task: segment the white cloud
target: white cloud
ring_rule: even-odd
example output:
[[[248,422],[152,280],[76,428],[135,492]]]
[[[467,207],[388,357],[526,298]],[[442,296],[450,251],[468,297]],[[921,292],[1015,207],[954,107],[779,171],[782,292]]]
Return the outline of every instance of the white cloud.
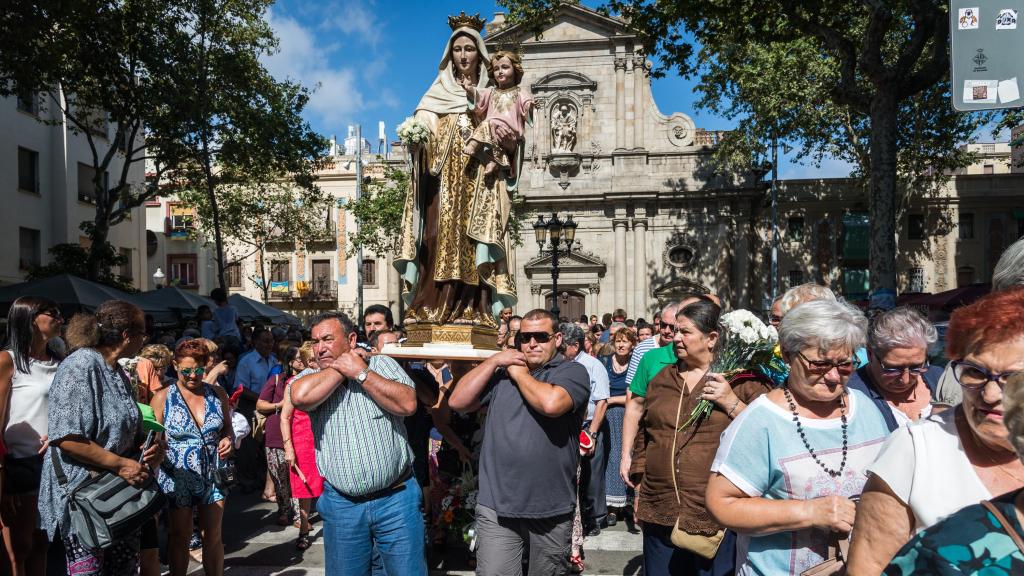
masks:
[[[348,36],[354,36],[374,47],[380,43],[382,29],[379,21],[373,11],[373,2],[369,2],[354,0],[346,0],[330,3],[325,11],[329,16],[324,19],[321,27],[327,29],[336,29]]]
[[[366,102],[361,92],[354,67],[334,65],[338,58],[332,58],[338,48],[337,43],[322,42],[313,30],[305,27],[293,18],[269,12],[267,19],[279,40],[279,52],[265,58],[264,63],[270,73],[280,79],[292,79],[313,90],[307,109],[318,120],[312,123],[331,129],[338,129],[366,107]]]

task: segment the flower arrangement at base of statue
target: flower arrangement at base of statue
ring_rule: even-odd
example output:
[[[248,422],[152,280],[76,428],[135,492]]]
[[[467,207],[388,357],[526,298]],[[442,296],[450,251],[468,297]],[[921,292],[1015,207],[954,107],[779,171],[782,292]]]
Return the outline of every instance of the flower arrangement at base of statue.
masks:
[[[476,541],[475,520],[475,509],[478,491],[477,479],[469,465],[463,467],[462,475],[452,479],[447,494],[442,498],[439,522],[440,526],[453,539],[467,543],[472,552],[475,548]]]
[[[422,122],[412,117],[407,117],[397,128],[397,133],[401,141],[407,145],[419,144],[426,142],[429,138],[430,132],[427,126]]]
[[[778,340],[778,333],[774,327],[765,325],[756,315],[744,308],[722,315],[719,322],[719,348],[707,372],[721,374],[727,379],[753,366],[762,365],[769,361]],[[713,408],[713,402],[702,398],[691,413],[687,421],[679,429],[681,430],[698,423],[710,414]]]

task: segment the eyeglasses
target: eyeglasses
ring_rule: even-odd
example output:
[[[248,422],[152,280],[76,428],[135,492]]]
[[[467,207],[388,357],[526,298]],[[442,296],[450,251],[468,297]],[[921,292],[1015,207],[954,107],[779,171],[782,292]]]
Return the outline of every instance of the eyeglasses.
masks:
[[[205,367],[197,367],[195,368],[188,368],[180,369],[179,371],[182,375],[186,377],[190,377],[194,375],[201,376],[205,375]]]
[[[144,342],[149,340],[149,335],[143,330],[130,330],[126,331],[128,338],[140,336],[142,337]]]
[[[828,373],[834,368],[841,374],[851,374],[854,370],[855,365],[852,359],[841,362],[835,362],[828,360],[814,360],[808,359],[802,352],[796,352],[796,355],[800,357],[807,365],[808,371],[814,374],[824,375]]]
[[[930,365],[927,361],[919,365],[903,366],[887,366],[879,360],[877,362],[882,373],[887,376],[901,376],[905,372],[912,374],[922,375],[928,372]]]
[[[776,324],[781,323],[782,319],[782,316],[774,315],[774,314],[769,316],[769,322],[772,323]]]
[[[53,309],[55,310],[45,310],[38,313],[38,315],[48,316],[55,320],[61,321],[63,318],[62,314],[59,310]]]
[[[519,332],[517,342],[521,345],[529,343],[531,340],[535,340],[539,344],[544,344],[549,342],[554,335],[553,333],[541,332]]]
[[[1015,375],[1024,373],[1024,370],[1019,370],[1007,371],[1000,373],[991,372],[985,368],[963,360],[956,360],[951,363],[953,376],[964,389],[975,391],[983,389],[990,382],[996,382],[1001,390],[1004,388],[1008,380]]]

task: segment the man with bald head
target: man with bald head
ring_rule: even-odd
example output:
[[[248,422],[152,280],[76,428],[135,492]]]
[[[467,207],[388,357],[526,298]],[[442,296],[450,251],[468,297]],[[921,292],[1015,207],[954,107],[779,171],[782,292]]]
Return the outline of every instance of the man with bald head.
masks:
[[[685,295],[676,303],[672,303],[664,307],[661,313],[661,321],[658,333],[652,337],[638,344],[633,352],[626,377],[628,389],[623,423],[620,468],[620,475],[631,489],[632,487],[628,473],[631,463],[631,453],[643,411],[648,381],[666,366],[675,364],[677,360],[674,349],[675,319],[678,311],[686,306],[699,300],[711,300],[708,295],[690,293]]]

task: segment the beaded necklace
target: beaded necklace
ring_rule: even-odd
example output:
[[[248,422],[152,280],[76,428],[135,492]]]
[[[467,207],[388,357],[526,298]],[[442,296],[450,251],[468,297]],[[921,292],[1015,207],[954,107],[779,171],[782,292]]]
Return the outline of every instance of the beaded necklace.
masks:
[[[795,402],[788,388],[788,385],[784,385],[783,390],[793,416],[793,420],[796,425],[798,433],[805,447],[812,458],[822,470],[828,474],[833,478],[837,478],[842,475],[844,469],[847,461],[848,445],[848,424],[845,407],[845,403],[842,396],[840,398],[840,407],[842,438],[842,458],[840,466],[838,470],[829,469],[819,458],[809,443],[800,421]],[[843,395],[847,394],[844,389]]]

